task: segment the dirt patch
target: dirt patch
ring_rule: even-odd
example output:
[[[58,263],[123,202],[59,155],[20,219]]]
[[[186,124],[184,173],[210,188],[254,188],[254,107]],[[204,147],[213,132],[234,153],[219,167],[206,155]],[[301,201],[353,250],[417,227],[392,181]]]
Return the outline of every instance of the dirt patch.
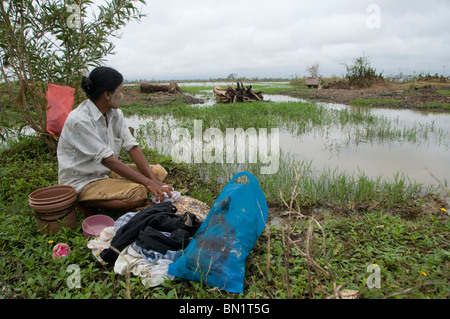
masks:
[[[279,204],[269,203],[269,220],[270,224],[281,225],[287,219],[312,216],[317,220],[321,222],[327,222],[331,216],[336,217],[362,216],[365,214],[380,211],[393,216],[398,216],[407,220],[415,220],[430,216],[434,216],[441,221],[446,222],[450,219],[450,197],[445,199],[432,195],[427,195],[417,199],[412,199],[408,200],[404,203],[391,206],[375,201],[375,200],[357,203],[306,207],[300,207],[298,215],[298,208],[294,208],[291,211]]]
[[[325,84],[322,88],[316,89],[299,89],[283,93],[291,96],[301,98],[315,102],[325,102],[351,105],[357,102],[367,102],[364,106],[396,108],[442,111],[450,111],[450,95],[441,93],[441,90],[450,90],[450,84],[438,82],[419,82],[399,84],[386,82],[380,82],[375,84],[368,88],[363,88],[351,87],[344,80],[340,80]]]
[[[336,81],[334,81],[330,83],[325,85],[323,88],[324,89],[351,89],[351,88],[347,83],[347,82],[340,80]]]
[[[146,100],[152,105],[165,105],[170,104],[174,102],[182,103],[191,105],[194,104],[200,104],[205,103],[205,101],[201,99],[195,98],[189,95],[187,95],[183,93],[179,94],[174,94],[165,92],[161,92],[159,93],[154,94],[150,94],[144,99]]]
[[[124,87],[124,103],[141,102],[151,105],[156,106],[167,105],[175,102],[179,103],[183,103],[191,105],[194,104],[201,104],[205,103],[205,100],[196,98],[184,93],[179,93],[177,94],[165,92],[151,93],[141,93],[138,87]]]
[[[433,215],[440,219],[446,220],[450,217],[449,213],[450,209],[449,204],[446,200],[441,199],[434,196],[429,195],[424,198],[424,199],[423,203],[419,206],[420,212],[423,215]]]

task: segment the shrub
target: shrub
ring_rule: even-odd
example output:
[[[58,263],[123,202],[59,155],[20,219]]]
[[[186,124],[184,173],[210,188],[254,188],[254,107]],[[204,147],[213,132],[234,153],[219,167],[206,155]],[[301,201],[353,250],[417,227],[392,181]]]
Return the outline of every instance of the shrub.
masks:
[[[380,80],[384,81],[381,73],[378,76],[375,68],[371,67],[368,57],[363,56],[353,60],[353,65],[345,65],[347,73],[346,78],[348,79],[349,85],[353,86],[364,87],[370,87],[375,81]]]

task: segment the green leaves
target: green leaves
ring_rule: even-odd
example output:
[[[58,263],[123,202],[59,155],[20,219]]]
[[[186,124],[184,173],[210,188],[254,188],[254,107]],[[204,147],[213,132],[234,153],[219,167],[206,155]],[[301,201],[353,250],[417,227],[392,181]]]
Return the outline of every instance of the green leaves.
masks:
[[[83,0],[75,2],[71,0],[59,0],[37,1],[32,0],[16,1],[0,1],[0,78],[5,81],[11,92],[14,85],[10,82],[18,81],[21,92],[18,96],[14,95],[15,104],[23,118],[23,123],[30,126],[56,148],[56,143],[46,131],[46,82],[70,86],[76,88],[78,92],[82,76],[86,74],[88,68],[100,65],[106,56],[113,53],[114,47],[111,41],[111,37],[118,37],[117,31],[133,19],[139,21],[143,16],[136,4],[140,3],[145,4],[145,1],[114,0],[100,6],[91,1]],[[79,94],[75,94],[75,105],[79,103]],[[2,137],[5,133],[3,127],[0,131]],[[10,116],[5,111],[2,115]],[[99,14],[94,13],[99,9]]]

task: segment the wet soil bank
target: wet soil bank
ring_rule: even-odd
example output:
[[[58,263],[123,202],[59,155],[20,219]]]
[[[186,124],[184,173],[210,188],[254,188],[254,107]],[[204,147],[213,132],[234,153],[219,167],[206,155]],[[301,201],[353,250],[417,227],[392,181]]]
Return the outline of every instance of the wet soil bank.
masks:
[[[314,102],[323,102],[344,104],[360,106],[409,109],[428,111],[446,111],[450,112],[450,83],[419,82],[399,84],[389,83],[383,83],[377,84],[369,88],[357,88],[349,87],[345,82],[339,81],[328,84],[320,89],[296,89],[286,92],[281,93]]]
[[[343,218],[362,215],[368,213],[381,211],[385,214],[393,216],[398,216],[407,220],[415,220],[425,218],[432,216],[443,222],[450,220],[450,215],[448,212],[450,209],[450,196],[446,199],[433,194],[428,194],[420,198],[414,199],[408,199],[405,203],[388,207],[374,200],[356,204],[338,205],[327,205],[295,208],[292,212],[280,203],[268,203],[269,207],[269,215],[272,219],[281,218],[285,218],[290,215],[298,213],[304,216],[309,216],[313,215],[318,221],[326,221],[329,216],[338,216]]]

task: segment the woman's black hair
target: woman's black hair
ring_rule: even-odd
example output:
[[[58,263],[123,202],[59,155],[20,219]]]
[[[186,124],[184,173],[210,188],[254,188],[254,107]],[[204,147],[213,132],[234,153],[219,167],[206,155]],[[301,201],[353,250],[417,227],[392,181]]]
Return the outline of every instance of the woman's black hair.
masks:
[[[114,92],[117,87],[123,82],[123,77],[121,73],[112,68],[108,67],[98,67],[91,71],[88,77],[83,76],[81,86],[86,95],[91,101],[95,102],[103,92]]]

